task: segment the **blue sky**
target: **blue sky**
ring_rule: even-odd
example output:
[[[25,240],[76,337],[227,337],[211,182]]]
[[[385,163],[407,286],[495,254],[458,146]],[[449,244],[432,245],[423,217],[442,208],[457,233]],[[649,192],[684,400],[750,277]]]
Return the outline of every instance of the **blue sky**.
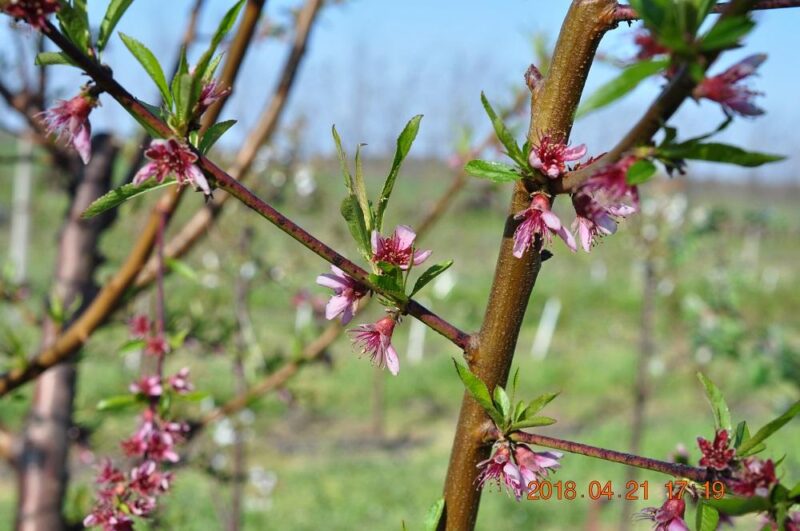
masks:
[[[367,142],[367,154],[380,154],[391,148],[394,136],[411,116],[420,113],[426,115],[413,153],[443,155],[451,151],[458,128],[467,123],[483,134],[487,127],[478,98],[482,89],[497,103],[510,100],[511,87],[521,85],[523,73],[533,58],[531,36],[542,31],[553,41],[569,4],[568,0],[507,0],[503,2],[442,0],[424,1],[351,0],[325,9],[315,30],[284,123],[302,114],[307,119],[306,152],[331,152],[330,127],[335,122],[346,143]],[[756,175],[773,180],[797,182],[795,149],[800,108],[797,104],[797,30],[800,26],[800,10],[780,10],[756,14],[760,24],[747,40],[745,48],[727,53],[714,68],[720,69],[751,53],[766,52],[770,58],[750,85],[766,95],[758,100],[768,115],[752,120],[738,119],[721,139],[752,149],[789,154],[789,161],[754,171],[719,165],[697,165],[698,172],[726,178],[745,178]],[[284,58],[284,42],[264,42],[253,48],[247,60],[240,87],[225,114],[241,121],[230,134],[227,145],[236,145],[260,111],[273,86],[276,72]],[[119,28],[150,46],[165,65],[170,65],[192,0],[136,0]],[[659,83],[654,80],[641,87],[624,101],[579,122],[573,131],[573,143],[588,143],[590,152],[604,151],[630,125],[658,90]],[[157,91],[117,38],[105,58],[119,79],[139,97],[153,100]],[[687,137],[714,127],[723,117],[718,107],[707,102],[699,106],[689,100],[673,120]],[[631,31],[624,25],[605,36],[600,50],[623,58],[632,56]],[[97,128],[110,127],[125,132],[135,127],[111,100],[106,100],[96,122]],[[201,26],[207,35],[232,0],[207,0]],[[613,75],[616,69],[598,63],[592,69],[586,94]],[[65,96],[74,90],[76,78],[63,70],[53,78],[55,87],[63,87]],[[267,0],[269,14],[280,19],[295,2]],[[89,0],[93,23],[100,21],[106,2]]]

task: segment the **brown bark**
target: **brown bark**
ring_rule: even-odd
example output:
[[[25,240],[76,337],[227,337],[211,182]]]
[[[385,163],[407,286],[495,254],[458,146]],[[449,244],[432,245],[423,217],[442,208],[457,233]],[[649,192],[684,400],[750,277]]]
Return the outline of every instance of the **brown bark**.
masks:
[[[524,209],[530,204],[529,189],[521,183],[514,190],[502,240],[493,283],[482,328],[466,354],[472,371],[492,390],[496,385],[505,385],[509,373],[518,336],[530,295],[541,265],[540,248],[538,244],[519,260],[512,255],[514,229],[513,214]],[[568,138],[576,108],[598,44],[603,34],[610,26],[616,4],[613,0],[574,0],[562,27],[548,75],[542,84],[533,94],[529,137],[534,143],[542,131],[563,138]],[[488,457],[489,448],[482,441],[482,426],[486,418],[485,411],[465,392],[456,432],[445,487],[445,508],[439,529],[463,531],[475,528],[481,491],[476,490],[477,464]]]
[[[24,430],[20,452],[17,460],[19,487],[16,528],[21,531],[56,530],[64,528],[61,510],[68,480],[67,463],[69,444],[69,432],[72,427],[72,406],[74,397],[76,370],[73,361],[56,366],[43,375],[37,382]],[[112,172],[118,149],[107,135],[98,135],[94,140],[94,156],[71,192],[71,203],[60,234],[58,259],[56,264],[52,297],[57,297],[64,309],[69,308],[79,300],[90,301],[98,288],[93,281],[94,272],[100,261],[97,245],[99,237],[108,224],[109,216],[102,216],[89,220],[80,219],[80,215],[92,202],[110,189]],[[44,322],[42,344],[47,347],[58,334],[60,324],[49,318]]]

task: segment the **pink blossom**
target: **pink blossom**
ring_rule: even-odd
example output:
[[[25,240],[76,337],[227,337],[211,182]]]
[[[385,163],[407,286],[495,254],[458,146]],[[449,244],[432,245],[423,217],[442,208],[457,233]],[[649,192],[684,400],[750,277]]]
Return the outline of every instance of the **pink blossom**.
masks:
[[[100,469],[96,478],[96,482],[100,484],[113,484],[123,482],[125,478],[122,472],[118,468],[114,467],[110,459],[105,458],[102,463]]]
[[[584,193],[579,191],[572,196],[573,205],[576,213],[576,217],[572,224],[571,229],[576,232],[583,248],[586,252],[590,252],[591,248],[600,237],[616,233],[617,223],[610,209],[606,208],[594,201],[589,193]],[[613,210],[618,213],[627,214],[626,210]]]
[[[636,516],[640,519],[645,520],[652,520],[655,524],[654,531],[689,531],[689,527],[684,520],[685,506],[685,502],[681,499],[672,499],[665,502],[660,508],[650,507],[644,509]]]
[[[231,90],[229,87],[221,87],[216,79],[212,79],[205,82],[201,90],[197,105],[195,116],[198,117],[205,113],[205,112],[209,107],[222,98],[230,94]]]
[[[413,265],[419,265],[425,261],[431,254],[431,250],[420,251],[414,250],[413,245],[416,235],[414,231],[408,226],[400,225],[395,228],[393,233],[390,237],[386,238],[380,235],[377,231],[373,231],[371,239],[373,258],[373,262],[386,262],[397,266],[406,271],[413,259]]]
[[[643,30],[636,33],[634,37],[634,43],[640,48],[635,58],[639,61],[650,59],[653,57],[666,54],[670,52],[668,48],[662,45],[654,38],[650,32],[646,30]]]
[[[535,452],[522,443],[514,446],[514,458],[518,466],[522,480],[523,485],[526,486],[531,482],[541,480],[547,477],[549,471],[554,470],[560,467],[559,459],[564,455],[559,452]]]
[[[767,497],[772,486],[778,482],[775,473],[774,463],[770,460],[762,460],[754,457],[743,459],[741,470],[734,475],[734,479],[730,483],[734,493],[744,496],[756,496]]]
[[[132,519],[119,510],[114,508],[97,508],[84,519],[83,524],[86,527],[91,527],[102,526],[103,531],[133,531],[134,528]]]
[[[135,315],[129,322],[129,332],[132,337],[138,339],[144,339],[150,333],[151,325],[149,318],[145,315]]]
[[[169,378],[169,384],[176,393],[185,394],[193,390],[194,387],[189,380],[190,368],[185,367],[180,369],[177,373]]]
[[[501,490],[504,484],[506,490],[511,493],[519,500],[527,485],[523,480],[520,470],[514,463],[511,458],[510,443],[504,442],[495,445],[494,452],[490,458],[479,463],[477,466],[482,469],[477,478],[478,488],[483,488],[485,483],[494,481]]]
[[[156,336],[151,336],[146,339],[145,352],[147,355],[161,356],[169,352],[169,346],[165,338],[161,334]]]
[[[153,176],[159,184],[170,174],[174,175],[179,184],[184,185],[188,183],[201,190],[207,195],[211,194],[209,185],[203,173],[196,164],[198,157],[189,147],[176,139],[172,138],[166,140],[153,140],[144,155],[151,160],[137,172],[133,180],[133,184],[141,184]]]
[[[529,157],[529,162],[531,166],[545,174],[552,179],[558,178],[566,169],[566,162],[576,161],[586,155],[587,149],[584,144],[573,147],[568,147],[566,143],[554,141],[550,135],[545,135],[539,138],[539,144],[531,146]]]
[[[75,148],[84,164],[88,164],[91,157],[91,125],[88,119],[90,113],[98,104],[98,99],[87,92],[83,92],[68,100],[59,100],[57,104],[40,114],[49,133],[67,141]]]
[[[631,165],[638,159],[634,156],[626,156],[617,162],[603,167],[592,175],[581,188],[580,192],[590,195],[592,199],[598,206],[607,210],[610,215],[624,217],[638,211],[639,205],[638,187],[627,184],[627,172]]]
[[[319,275],[316,280],[317,284],[333,289],[334,293],[326,306],[325,317],[330,320],[341,314],[341,322],[346,325],[350,321],[357,310],[360,299],[368,294],[369,290],[353,279],[336,266],[331,265],[331,273]]]
[[[757,69],[767,58],[766,54],[754,54],[735,64],[720,74],[705,79],[696,86],[692,94],[695,99],[706,98],[721,104],[727,114],[737,113],[743,116],[755,116],[763,114],[764,110],[752,103],[752,99],[761,93],[751,90],[738,82],[754,74]]]
[[[49,15],[58,11],[60,7],[59,0],[9,0],[2,8],[8,15],[16,19],[24,20],[33,27],[41,30],[45,28],[47,21]]]
[[[559,219],[550,209],[550,201],[544,193],[534,193],[529,207],[513,216],[517,220],[523,220],[516,229],[514,235],[514,246],[513,253],[515,257],[520,258],[531,246],[537,234],[549,244],[552,240],[552,234],[559,235],[571,250],[576,251],[575,241],[571,233],[563,227]]]
[[[153,398],[161,396],[163,389],[160,377],[155,375],[143,377],[138,381],[131,384],[129,388],[132,393],[137,394],[141,393],[144,396]]]
[[[393,376],[399,373],[399,361],[397,353],[391,343],[391,339],[396,322],[396,318],[390,315],[381,319],[373,324],[361,324],[348,332],[352,334],[354,344],[361,349],[362,354],[369,354],[373,363],[382,369],[385,365]]]
[[[170,487],[172,479],[172,474],[159,471],[157,463],[151,460],[146,460],[131,471],[130,489],[143,496],[153,496],[168,491]]]
[[[182,439],[186,429],[184,425],[177,423],[166,423],[156,417],[152,411],[146,410],[143,414],[143,418],[138,430],[128,439],[122,441],[121,445],[125,454],[132,457],[144,457],[159,462],[164,461],[177,462],[179,457],[174,448],[175,444]]]
[[[734,448],[729,448],[729,435],[727,430],[721,429],[716,432],[713,443],[701,437],[697,438],[698,445],[703,455],[699,462],[700,466],[711,468],[721,471],[731,467],[736,451]]]

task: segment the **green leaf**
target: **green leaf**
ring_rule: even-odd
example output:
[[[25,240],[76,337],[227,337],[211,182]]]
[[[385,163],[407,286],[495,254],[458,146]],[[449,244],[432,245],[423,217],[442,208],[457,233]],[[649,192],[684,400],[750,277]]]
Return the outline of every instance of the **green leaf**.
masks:
[[[534,427],[551,425],[557,422],[556,419],[550,417],[544,416],[535,416],[529,417],[513,423],[510,429],[511,431],[515,431],[527,428]]]
[[[703,501],[704,503],[715,508],[720,512],[730,516],[737,516],[769,510],[771,506],[770,501],[766,498],[755,496],[744,498],[732,496],[717,500],[712,498]]]
[[[125,342],[118,350],[118,355],[125,355],[131,352],[140,351],[144,349],[146,345],[145,340],[141,339],[133,339]]]
[[[502,387],[498,385],[494,388],[493,399],[494,403],[503,417],[508,418],[510,413],[511,405],[510,400],[506,392]]]
[[[175,395],[175,399],[184,401],[193,402],[200,402],[211,396],[210,392],[202,391],[192,391],[187,393],[177,394]]]
[[[87,53],[90,45],[90,33],[87,9],[85,0],[75,0],[72,2],[62,1],[57,16],[61,30],[82,52]]]
[[[504,420],[502,416],[495,407],[485,383],[472,373],[469,368],[458,363],[454,358],[454,363],[459,376],[470,394],[485,410],[497,426],[501,426]]]
[[[164,261],[168,268],[175,273],[194,282],[199,282],[199,278],[194,269],[190,267],[187,263],[179,259],[168,257]]]
[[[203,136],[198,147],[199,151],[204,154],[208,152],[213,146],[231,127],[237,123],[237,120],[225,120],[217,123],[208,128],[208,129]]]
[[[193,77],[189,74],[182,74],[177,77],[177,91],[173,90],[172,96],[175,101],[175,112],[178,119],[181,124],[186,124],[190,119],[190,114],[196,100],[193,95]]]
[[[206,77],[206,73],[218,46],[233,27],[241,9],[246,0],[240,0],[230,8],[223,17],[216,30],[207,49],[200,58],[194,70],[194,80],[192,94],[198,94],[203,81]]]
[[[62,52],[42,52],[37,54],[35,60],[35,64],[38,66],[65,65],[70,65],[75,66],[74,61]]]
[[[171,179],[158,183],[153,178],[146,182],[138,185],[132,184],[127,184],[120,187],[109,192],[97,199],[82,213],[81,218],[88,219],[108,210],[116,207],[130,199],[139,195],[176,184],[175,180]]]
[[[172,101],[170,93],[164,73],[162,68],[154,54],[142,43],[131,37],[122,33],[119,33],[120,38],[132,54],[139,62],[158,88],[166,105],[169,107]]]
[[[513,182],[523,178],[514,167],[501,163],[476,159],[468,162],[465,166],[464,171],[473,176],[489,180],[494,182],[501,183]]]
[[[426,285],[436,278],[439,275],[445,271],[453,264],[453,260],[448,260],[448,261],[433,265],[424,271],[416,281],[410,295],[412,297]]]
[[[97,43],[96,43],[98,51],[102,51],[107,44],[112,34],[114,29],[125,12],[130,6],[133,0],[110,0],[107,10],[101,23]]]
[[[114,411],[123,409],[139,403],[140,399],[137,395],[131,394],[114,396],[101,400],[96,406],[99,411]]]
[[[784,426],[800,413],[800,401],[797,401],[783,414],[762,427],[758,432],[750,438],[744,441],[737,450],[738,455],[748,455],[748,452],[752,450]]]
[[[558,396],[559,393],[545,393],[532,400],[528,406],[526,412],[526,416],[530,416],[534,415],[542,409],[554,399]]]
[[[404,129],[397,138],[397,144],[394,159],[391,168],[379,197],[376,211],[374,229],[381,231],[385,211],[401,166],[403,161],[408,154],[413,143],[417,135],[422,115],[416,115],[407,123]]]
[[[408,299],[403,291],[402,278],[394,274],[385,274],[381,275],[375,274],[369,274],[369,281],[387,295],[398,301],[404,301]]]
[[[363,175],[363,167],[360,152],[361,145],[358,145],[356,150],[355,161],[355,166],[354,191],[364,216],[364,221],[368,234],[370,234],[373,226],[373,217],[370,204],[367,198],[367,193]]]
[[[343,199],[341,206],[340,212],[347,223],[350,232],[357,245],[358,249],[365,258],[369,259],[371,255],[371,249],[370,238],[364,223],[364,216],[359,205],[358,201],[354,195],[349,195]]]
[[[444,498],[439,498],[429,509],[424,522],[424,527],[425,531],[436,531],[444,509],[445,502]]]
[[[626,180],[629,185],[638,185],[646,182],[655,174],[657,169],[654,163],[647,159],[640,159],[635,162],[628,168],[627,173]]]
[[[497,138],[506,149],[506,154],[521,167],[525,168],[529,165],[525,155],[519,147],[514,137],[501,118],[496,113],[483,92],[481,92],[481,101],[486,112],[489,117],[495,131]]]
[[[788,494],[787,493],[788,498],[792,499],[800,497],[800,483],[798,483],[790,490]]]
[[[342,146],[342,141],[334,124],[332,127],[332,134],[336,148],[341,170],[347,190],[350,195],[355,195],[355,191],[352,176],[349,171],[346,154]]]
[[[688,142],[690,143],[675,144],[658,150],[660,156],[670,159],[687,159],[726,163],[749,167],[756,167],[766,163],[776,162],[785,159],[785,156],[765,153],[747,151],[735,146],[721,143],[710,143]]]
[[[746,421],[741,421],[737,426],[735,432],[733,442],[733,447],[738,449],[741,444],[746,440],[750,438],[750,433]]]
[[[704,387],[708,401],[711,406],[714,415],[716,428],[718,429],[725,429],[729,431],[732,430],[730,413],[729,409],[719,388],[699,371],[696,375]]]
[[[699,48],[703,51],[710,51],[723,49],[737,46],[742,37],[748,34],[755,26],[755,22],[749,16],[735,16],[721,19],[702,37]]]
[[[512,421],[515,422],[523,420],[526,414],[527,407],[523,400],[516,404],[512,417]]]
[[[716,531],[719,520],[720,519],[718,510],[711,506],[703,502],[700,502],[697,507],[695,529],[697,531]]]
[[[641,61],[627,67],[616,77],[600,87],[580,105],[576,113],[576,119],[608,105],[621,98],[637,87],[643,80],[664,70],[668,66],[669,60],[657,60]]]

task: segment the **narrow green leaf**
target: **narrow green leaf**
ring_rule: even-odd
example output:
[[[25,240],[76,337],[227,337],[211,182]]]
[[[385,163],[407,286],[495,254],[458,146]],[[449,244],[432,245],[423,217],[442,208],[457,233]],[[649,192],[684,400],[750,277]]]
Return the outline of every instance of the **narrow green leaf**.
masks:
[[[176,394],[175,399],[184,401],[193,402],[200,402],[211,396],[210,392],[204,391],[193,391],[188,393]]]
[[[789,499],[792,499],[800,497],[800,482],[799,482],[789,491],[788,495],[787,495]]]
[[[433,265],[422,273],[415,283],[410,295],[412,297],[426,285],[436,278],[439,275],[445,271],[453,264],[453,260],[448,260],[448,261]]]
[[[738,45],[740,40],[752,30],[755,26],[755,22],[748,16],[738,16],[721,19],[702,37],[699,48],[703,51],[710,51],[723,49],[733,47]]]
[[[716,428],[730,430],[732,429],[731,422],[730,412],[728,407],[721,392],[713,382],[700,372],[696,375],[704,387],[708,401],[711,406],[714,415]]]
[[[783,160],[785,157],[780,155],[756,152],[750,152],[735,146],[721,143],[692,143],[675,144],[658,150],[661,156],[672,159],[681,159],[700,160],[733,164],[748,167],[756,167],[764,164]]]
[[[626,178],[628,185],[638,185],[646,182],[655,174],[657,169],[654,163],[647,159],[640,159],[635,162],[628,168]]]
[[[168,268],[175,273],[185,278],[194,282],[199,282],[199,278],[194,269],[189,266],[186,262],[175,258],[168,258],[165,259],[165,263]]]
[[[576,119],[608,105],[621,98],[637,87],[643,80],[664,70],[668,66],[669,60],[657,60],[641,61],[627,67],[616,77],[600,87],[580,105],[576,113]]]
[[[394,159],[389,173],[386,179],[378,200],[375,217],[374,229],[380,231],[382,230],[383,217],[396,180],[403,161],[408,154],[417,135],[422,115],[416,115],[407,123],[404,129],[397,138],[397,144]]]
[[[140,351],[144,349],[146,345],[145,341],[142,339],[133,339],[125,342],[118,350],[118,354],[123,356],[131,352]]]
[[[403,291],[402,278],[399,278],[395,275],[386,275],[370,274],[369,277],[370,282],[379,288],[382,292],[398,301],[404,301],[408,299]]]
[[[454,363],[459,376],[470,394],[485,410],[495,423],[496,425],[501,426],[503,423],[503,418],[495,407],[485,383],[472,373],[469,368],[458,363],[454,358]]]
[[[139,402],[139,396],[132,394],[114,396],[101,400],[96,406],[99,411],[114,411],[126,408],[136,404]]]
[[[730,516],[738,516],[751,513],[763,512],[770,509],[771,505],[770,501],[766,498],[755,496],[744,498],[732,496],[717,500],[712,498],[703,501],[704,503],[715,508],[720,512]]]
[[[476,177],[486,179],[495,182],[500,183],[515,182],[523,177],[518,173],[514,167],[498,162],[488,161],[476,159],[468,162],[465,166],[464,171],[469,174]]]
[[[504,418],[508,418],[511,411],[511,403],[509,398],[505,390],[501,386],[497,385],[494,390],[493,396],[493,400],[495,405],[498,409],[501,414]]]
[[[119,33],[120,38],[132,54],[139,62],[158,88],[165,103],[170,106],[172,100],[165,76],[162,68],[154,54],[142,43],[135,39],[122,33]]]
[[[746,421],[741,421],[737,426],[735,432],[733,442],[733,447],[738,449],[741,444],[746,440],[750,438],[750,433]]]
[[[152,191],[176,184],[176,182],[173,178],[159,183],[152,179],[139,185],[129,184],[124,185],[107,193],[94,201],[81,215],[82,218],[88,219],[108,210],[116,207],[132,198]]]
[[[512,133],[507,127],[501,117],[499,117],[492,107],[484,93],[481,91],[481,101],[486,112],[489,117],[495,131],[497,138],[506,149],[506,154],[521,167],[526,168],[528,165],[525,155],[519,147]]]
[[[444,509],[445,502],[444,498],[439,498],[429,509],[424,524],[425,531],[436,531]]]
[[[75,0],[72,2],[62,1],[57,16],[61,30],[82,52],[87,53],[90,45],[90,34],[88,16],[85,0]]]
[[[364,216],[355,195],[348,195],[343,201],[341,205],[340,212],[346,221],[351,234],[356,243],[359,250],[364,257],[368,259],[371,255],[371,251],[370,238],[364,223]]]
[[[764,441],[784,426],[800,413],[800,401],[797,401],[783,414],[770,422],[757,431],[755,435],[743,442],[737,450],[740,455],[748,455],[748,452]]]
[[[173,92],[172,96],[175,100],[175,110],[178,120],[183,124],[188,123],[190,119],[190,115],[196,101],[193,91],[193,76],[190,74],[180,74],[178,78],[177,92]]]
[[[527,406],[524,401],[521,401],[516,404],[512,417],[512,422],[517,422],[523,420],[526,414]]]
[[[696,514],[696,524],[695,531],[716,531],[719,520],[720,519],[718,510],[711,506],[703,502],[700,502],[697,507]]]
[[[107,10],[101,23],[97,43],[96,43],[98,51],[103,51],[113,33],[114,29],[125,12],[131,5],[133,0],[110,0]]]
[[[199,88],[206,77],[206,73],[218,46],[233,27],[241,9],[246,0],[240,0],[228,10],[221,20],[212,38],[208,48],[199,59],[194,71],[194,83],[193,92],[199,93]]]
[[[716,0],[694,0],[697,8],[698,22],[702,23],[709,14],[711,10],[716,3]]]
[[[373,227],[373,216],[371,211],[371,207],[367,198],[367,193],[363,173],[363,167],[360,152],[361,144],[356,147],[355,166],[354,191],[364,216],[364,221],[368,235],[370,234]]]
[[[332,134],[336,148],[341,170],[347,190],[349,195],[355,195],[355,191],[352,176],[349,171],[346,153],[343,149],[341,139],[334,124],[332,127]]]
[[[35,63],[38,66],[65,65],[75,65],[74,61],[62,52],[43,52],[36,54]]]
[[[526,416],[530,416],[534,415],[544,408],[548,404],[557,397],[559,393],[544,393],[531,401],[526,412]]]
[[[515,431],[527,428],[551,425],[557,422],[556,419],[550,417],[544,416],[534,416],[532,417],[528,417],[512,424],[510,430]]]
[[[198,147],[199,151],[204,154],[208,152],[216,143],[231,127],[238,122],[235,120],[225,120],[217,123],[208,128],[208,129],[203,136]]]

